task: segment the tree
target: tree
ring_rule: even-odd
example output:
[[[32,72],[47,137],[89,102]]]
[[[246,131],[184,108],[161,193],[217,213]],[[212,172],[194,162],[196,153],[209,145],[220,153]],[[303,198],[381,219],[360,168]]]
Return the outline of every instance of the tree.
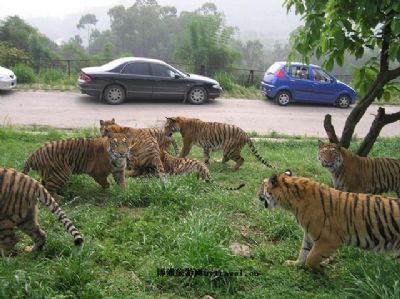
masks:
[[[87,28],[87,39],[88,49],[90,49],[90,46],[92,38],[93,33],[95,29],[95,26],[98,21],[95,15],[93,14],[88,14],[81,16],[81,17],[77,26],[78,29],[83,29]]]
[[[375,54],[363,66],[354,71],[354,82],[360,93],[358,102],[347,118],[340,140],[340,142],[331,123],[331,116],[326,114],[324,123],[327,134],[331,142],[338,142],[348,149],[356,126],[365,113],[367,109],[375,100],[380,98],[389,99],[393,90],[397,88],[393,80],[400,76],[400,69],[399,65],[400,59],[400,2],[393,0],[372,1],[368,0],[360,0],[356,2],[348,0],[325,1],[315,0],[285,0],[284,4],[288,10],[294,7],[296,14],[301,15],[306,24],[299,30],[294,40],[294,49],[301,54],[307,63],[313,53],[319,58],[324,55],[324,65],[329,71],[336,64],[343,66],[345,52],[358,58],[362,57],[366,49],[372,49]],[[400,112],[390,115],[386,115],[384,109],[380,109],[366,137],[357,152],[359,155],[366,156],[372,147],[383,126],[389,123],[400,120]]]

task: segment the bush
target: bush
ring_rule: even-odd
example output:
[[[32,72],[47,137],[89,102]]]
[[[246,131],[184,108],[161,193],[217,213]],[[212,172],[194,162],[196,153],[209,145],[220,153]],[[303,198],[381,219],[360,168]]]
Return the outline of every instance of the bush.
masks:
[[[39,74],[40,80],[43,83],[49,84],[53,83],[57,83],[65,79],[65,74],[62,70],[56,69],[42,69]]]
[[[214,75],[215,80],[217,80],[225,91],[230,91],[234,89],[236,84],[233,79],[231,75],[225,72],[219,72]]]
[[[26,65],[22,64],[19,64],[12,68],[12,69],[16,76],[19,83],[35,83],[36,79],[36,76],[33,69],[30,67]]]

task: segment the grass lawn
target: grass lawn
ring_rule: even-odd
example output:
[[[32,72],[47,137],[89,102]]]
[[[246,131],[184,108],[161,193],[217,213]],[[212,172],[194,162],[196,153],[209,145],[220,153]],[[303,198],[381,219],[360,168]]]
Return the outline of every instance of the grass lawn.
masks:
[[[350,297],[373,298],[400,298],[400,267],[386,255],[349,248],[342,248],[324,275],[317,275],[306,269],[284,266],[285,260],[297,258],[302,234],[292,215],[280,210],[264,210],[255,195],[261,181],[273,172],[256,161],[246,146],[243,154],[246,161],[239,171],[231,172],[228,165],[211,162],[210,171],[218,182],[229,185],[245,182],[247,186],[238,191],[220,191],[193,176],[169,176],[164,183],[158,178],[129,178],[127,190],[121,191],[114,182],[109,190],[103,190],[88,175],[72,176],[62,193],[66,197],[60,204],[68,216],[85,237],[83,248],[74,248],[71,237],[45,208],[41,207],[40,222],[49,238],[41,253],[23,254],[22,249],[32,241],[20,233],[21,242],[16,245],[16,257],[0,257],[0,298],[201,298],[207,294],[217,298],[345,298]],[[306,176],[329,184],[330,176],[319,164],[316,158],[317,140],[297,138],[281,139],[263,139],[255,144],[259,152],[282,171],[289,168],[297,175]],[[21,131],[11,128],[0,128],[0,164],[21,170],[26,157],[45,142],[75,136],[92,136],[98,134],[88,129],[69,133],[52,130]],[[400,138],[394,139],[379,139],[370,156],[388,156],[400,158]],[[175,269],[175,274],[185,274],[186,269],[223,272],[205,276],[163,276],[163,270]],[[250,246],[251,258],[232,255],[228,246],[234,242]],[[195,146],[189,156],[201,158],[203,153]],[[220,153],[213,153],[212,158],[221,159]],[[240,273],[229,277],[227,273]],[[37,173],[31,172],[37,178]]]

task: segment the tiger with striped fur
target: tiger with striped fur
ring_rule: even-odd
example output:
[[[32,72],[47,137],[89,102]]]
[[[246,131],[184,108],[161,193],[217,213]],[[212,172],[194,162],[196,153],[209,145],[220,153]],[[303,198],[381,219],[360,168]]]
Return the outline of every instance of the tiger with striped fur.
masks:
[[[318,159],[323,167],[331,172],[333,185],[337,189],[349,192],[378,194],[393,191],[400,199],[400,160],[388,158],[376,158],[362,157],[339,145],[333,143],[325,144],[321,141],[319,141]]]
[[[196,172],[199,177],[217,187],[218,188],[226,190],[238,190],[245,186],[243,183],[236,187],[229,187],[223,186],[216,182],[212,177],[207,166],[203,163],[199,161],[194,159],[178,158],[174,157],[165,150],[161,151],[161,159],[163,163],[164,167],[166,173],[173,174],[180,174]]]
[[[198,145],[203,148],[204,154],[204,161],[207,165],[209,161],[211,151],[219,150],[223,150],[223,156],[222,163],[232,160],[236,162],[235,166],[233,168],[234,171],[238,169],[243,164],[244,160],[241,156],[241,149],[247,144],[256,159],[268,167],[272,167],[272,165],[262,158],[257,151],[251,139],[245,131],[236,126],[224,123],[212,122],[205,122],[195,118],[188,118],[180,116],[167,118],[165,126],[165,135],[170,136],[176,132],[180,132],[183,140],[183,147],[180,153],[179,158],[185,158],[188,154],[193,144]]]
[[[115,123],[115,121],[105,121],[100,121],[101,127],[100,129],[102,136],[107,136],[110,134],[123,133],[130,138],[130,155],[128,162],[126,174],[133,177],[138,176],[143,174],[143,169],[150,168],[155,169],[156,176],[164,176],[165,173],[163,165],[160,158],[160,148],[155,138],[150,135],[149,132],[141,129],[127,127],[123,127]]]
[[[11,250],[18,241],[14,229],[17,228],[26,234],[33,240],[34,244],[25,248],[25,252],[30,252],[40,250],[46,242],[46,234],[41,228],[38,222],[38,201],[44,204],[65,228],[73,238],[75,245],[79,245],[84,241],[79,232],[72,223],[66,216],[47,190],[38,182],[34,179],[13,169],[0,167],[0,252],[6,253]]]
[[[162,149],[167,149],[171,143],[177,156],[179,153],[179,148],[177,144],[175,139],[171,136],[166,136],[163,128],[136,128],[124,127],[120,127],[120,133],[130,133],[130,131],[134,131],[141,132],[141,131],[149,133],[153,138],[155,138],[161,150]],[[113,118],[110,120],[100,120],[100,130],[101,136],[105,136],[107,132],[107,127],[116,124],[115,119]]]
[[[304,233],[303,241],[297,261],[286,261],[290,265],[305,265],[317,272],[323,271],[322,265],[334,254],[337,249],[344,245],[354,246],[365,249],[369,249],[391,253],[398,261],[400,257],[400,206],[397,199],[361,193],[352,193],[340,191],[307,178],[292,176],[290,170],[281,175],[274,175],[263,181],[258,192],[259,199],[264,202],[265,208],[272,208],[278,206],[294,214]]]
[[[87,174],[94,178],[103,188],[109,188],[110,185],[107,179],[108,175],[112,174],[116,183],[123,188],[125,187],[125,178],[124,174],[129,154],[130,147],[128,138],[123,134],[113,134],[106,138],[74,138],[49,142],[31,154],[25,163],[23,173],[28,174],[31,168],[37,171],[42,178],[42,183],[47,190],[52,194],[55,199],[62,199],[62,196],[58,195],[57,191],[63,187],[71,174]]]

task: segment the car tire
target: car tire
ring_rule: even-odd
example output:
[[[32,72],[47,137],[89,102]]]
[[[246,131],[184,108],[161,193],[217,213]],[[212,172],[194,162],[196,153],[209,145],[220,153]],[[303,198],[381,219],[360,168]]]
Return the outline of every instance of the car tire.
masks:
[[[104,91],[103,97],[106,103],[113,105],[117,105],[123,103],[123,102],[125,99],[125,91],[123,87],[119,85],[109,85]]]
[[[350,105],[351,100],[349,96],[345,95],[341,95],[341,97],[340,95],[336,102],[336,106],[340,108],[348,108]]]
[[[289,91],[283,90],[285,91],[281,91],[276,94],[275,99],[276,103],[280,105],[281,106],[287,106],[291,100],[291,95]]]
[[[187,99],[189,103],[195,105],[199,105],[204,104],[207,100],[208,97],[207,92],[203,87],[196,86],[196,87],[191,88],[188,94],[188,95]]]

